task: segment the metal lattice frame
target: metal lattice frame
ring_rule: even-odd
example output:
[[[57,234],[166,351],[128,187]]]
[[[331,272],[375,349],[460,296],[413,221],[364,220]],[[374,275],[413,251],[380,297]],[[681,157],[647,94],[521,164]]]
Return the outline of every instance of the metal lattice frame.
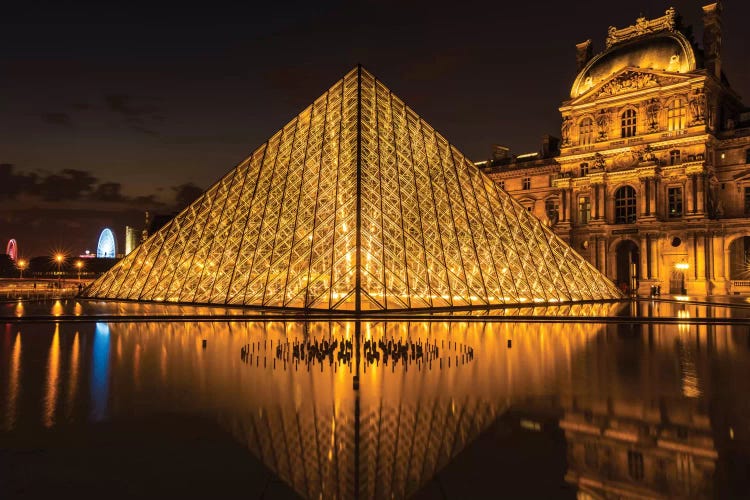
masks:
[[[481,172],[445,139],[363,68],[355,68],[181,213],[85,290],[84,296],[100,298],[337,310],[388,310],[615,299],[621,296],[612,283]]]

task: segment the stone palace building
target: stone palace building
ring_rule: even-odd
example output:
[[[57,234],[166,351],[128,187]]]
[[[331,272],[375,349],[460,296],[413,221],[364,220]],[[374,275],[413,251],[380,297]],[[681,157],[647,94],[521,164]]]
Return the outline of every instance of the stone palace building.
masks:
[[[647,294],[657,285],[663,294],[724,295],[750,291],[750,110],[744,106],[723,72],[721,53],[721,3],[703,6],[704,36],[700,47],[672,7],[662,17],[650,20],[639,18],[633,26],[608,29],[605,49],[594,56],[591,39],[577,45],[577,73],[568,98],[559,109],[562,115],[561,139],[546,137],[540,153],[512,156],[506,147],[496,146],[491,160],[476,163],[492,178],[624,290]]]

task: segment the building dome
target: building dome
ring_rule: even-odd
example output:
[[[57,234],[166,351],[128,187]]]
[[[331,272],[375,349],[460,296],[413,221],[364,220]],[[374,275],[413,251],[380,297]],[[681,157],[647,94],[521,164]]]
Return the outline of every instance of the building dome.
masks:
[[[678,73],[686,73],[695,70],[696,65],[695,53],[690,43],[685,36],[676,31],[665,31],[651,35],[637,38],[614,45],[592,59],[577,76],[571,90],[571,98],[577,98],[623,69],[627,67]]]

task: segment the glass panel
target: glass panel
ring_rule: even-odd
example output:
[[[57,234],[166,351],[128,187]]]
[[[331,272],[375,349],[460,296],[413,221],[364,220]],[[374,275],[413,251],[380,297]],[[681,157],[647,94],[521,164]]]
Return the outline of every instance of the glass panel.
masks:
[[[486,177],[454,147],[366,71],[353,70],[152,237],[95,282],[84,293],[91,297],[347,310],[362,309],[401,309],[609,298],[620,297],[614,286],[530,213]],[[554,200],[546,212],[556,211]],[[531,179],[523,180],[528,190]]]

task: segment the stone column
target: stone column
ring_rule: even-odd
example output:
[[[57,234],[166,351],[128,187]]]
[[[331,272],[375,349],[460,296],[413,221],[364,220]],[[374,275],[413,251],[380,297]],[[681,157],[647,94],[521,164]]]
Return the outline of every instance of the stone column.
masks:
[[[725,253],[723,247],[723,236],[715,234],[712,239],[713,244],[712,247],[712,255],[714,259],[714,268],[715,278],[718,280],[724,280],[728,278],[725,272]]]
[[[599,184],[595,184],[591,187],[593,187],[594,207],[594,219],[597,220],[600,218],[599,202]]]
[[[706,239],[705,234],[697,234],[695,238],[696,238],[695,258],[696,262],[696,275],[697,279],[701,280],[706,280],[706,248],[705,241]]]
[[[697,213],[703,214],[705,210],[705,181],[706,179],[704,174],[700,174],[695,177],[697,184],[696,209]]]
[[[695,213],[695,202],[693,194],[694,175],[689,175],[686,182],[684,191],[685,195],[685,213]]]
[[[598,238],[597,242],[598,246],[597,250],[599,254],[599,265],[598,269],[606,275],[608,275],[607,270],[607,242],[606,238]]]
[[[566,204],[567,189],[563,188],[560,193],[561,201],[561,222],[566,222],[567,220],[567,202]]]
[[[640,191],[638,196],[640,203],[640,216],[646,216],[648,213],[648,179],[643,179],[643,177],[640,181]]]
[[[648,264],[648,253],[647,236],[640,236],[639,241],[639,280],[645,280],[648,276],[647,272]]]
[[[646,255],[646,266],[645,270],[644,275],[647,279],[652,279],[653,275],[653,270],[652,250],[651,250],[653,243],[651,235],[647,234],[645,237],[645,245],[644,252]]]
[[[695,233],[689,232],[687,236],[686,246],[688,259],[689,268],[685,274],[687,279],[693,280],[696,276],[696,270],[695,247]]]
[[[658,235],[651,235],[651,266],[652,278],[659,279],[661,273],[660,273],[659,250],[658,252],[659,240]]]

